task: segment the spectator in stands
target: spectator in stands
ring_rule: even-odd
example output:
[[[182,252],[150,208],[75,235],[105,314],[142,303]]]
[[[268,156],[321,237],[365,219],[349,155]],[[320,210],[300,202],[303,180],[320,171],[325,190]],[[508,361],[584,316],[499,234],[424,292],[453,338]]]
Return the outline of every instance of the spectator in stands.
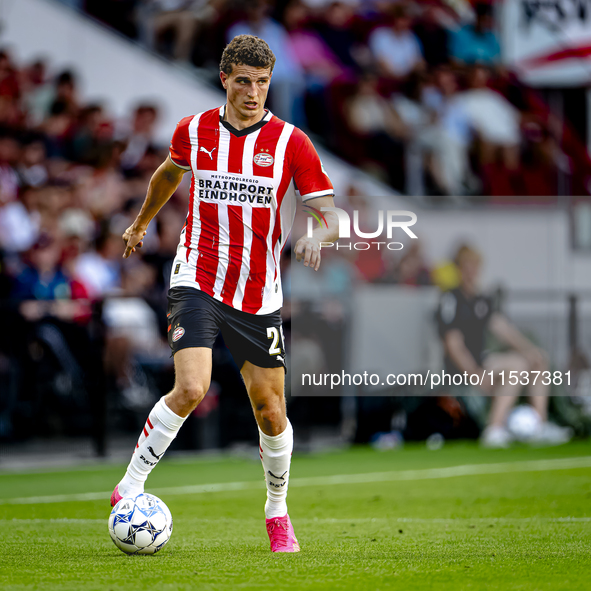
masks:
[[[80,190],[84,207],[88,209],[97,220],[107,219],[121,209],[125,201],[125,190],[124,179],[119,164],[119,158],[121,150],[121,144],[105,141],[96,154],[96,159],[93,163],[94,167],[89,169],[82,178]]]
[[[360,67],[369,65],[368,60],[364,59],[363,53],[359,44],[352,30],[352,26],[355,18],[355,13],[353,8],[350,4],[340,1],[330,3],[322,15],[322,19],[318,27],[318,31],[323,39],[327,44],[338,59],[346,68],[355,69]]]
[[[425,171],[428,171],[436,194],[446,193],[445,182],[442,169],[442,154],[446,151],[445,139],[433,113],[424,102],[425,78],[423,74],[418,72],[413,72],[403,85],[403,92],[395,94],[392,99],[392,104],[404,126],[405,148],[405,190],[408,195],[417,196],[423,196],[427,194],[427,187],[425,181]]]
[[[468,153],[472,140],[472,132],[467,111],[462,104],[459,98],[457,77],[454,71],[448,66],[442,65],[434,72],[434,84],[428,86],[423,97],[425,104],[436,116],[436,124],[441,135],[441,148],[438,152],[440,176],[443,192],[451,196],[460,196],[466,194],[476,193],[479,188],[479,182],[470,170]]]
[[[420,41],[411,29],[412,20],[404,5],[395,5],[392,10],[392,25],[385,27],[379,27],[372,32],[369,38],[369,46],[383,75],[393,79],[402,81],[412,72],[423,68],[425,64]]]
[[[16,170],[19,177],[19,185],[30,186],[38,187],[44,185],[48,180],[48,170],[45,162],[46,158],[46,151],[42,136],[36,134],[26,138],[23,143],[21,154]]]
[[[494,30],[494,23],[491,4],[479,3],[475,5],[476,15],[476,20],[474,24],[467,24],[451,35],[450,54],[457,60],[466,64],[485,64],[492,65],[498,62],[500,57],[500,47],[497,36]]]
[[[38,125],[43,119],[45,106],[43,100],[39,100],[42,95],[41,89],[45,88],[47,82],[46,77],[46,63],[42,60],[38,59],[22,70],[20,78],[22,97],[22,104],[27,123],[32,126]]]
[[[199,28],[212,21],[217,13],[216,6],[219,2],[208,0],[144,0],[140,5],[138,13],[138,24],[143,38],[147,45],[152,49],[159,47],[160,39],[165,32],[171,31],[174,36],[172,51],[172,58],[181,63],[190,63],[193,46]]]
[[[121,284],[121,270],[120,233],[115,234],[111,231],[106,222],[104,228],[96,242],[96,250],[91,248],[78,258],[75,268],[75,275],[78,280],[85,285],[91,298],[99,298],[111,293],[117,292]]]
[[[75,75],[72,71],[66,70],[57,76],[55,83],[55,87],[54,94],[52,98],[52,102],[62,102],[66,104],[67,109],[72,115],[76,115],[79,107],[77,81]]]
[[[43,122],[41,129],[45,137],[45,144],[48,158],[55,159],[66,159],[68,155],[70,133],[73,129],[74,119],[68,108],[67,102],[62,100],[57,100],[52,103],[48,116]]]
[[[479,162],[484,179],[494,176],[493,169],[510,174],[518,170],[520,163],[520,149],[521,135],[520,126],[521,114],[505,97],[490,88],[488,84],[490,74],[487,68],[480,66],[473,66],[470,71],[468,77],[468,89],[461,93],[458,98],[460,107],[467,115],[472,131],[476,134]],[[500,160],[500,170],[496,165]]]
[[[289,37],[284,27],[269,16],[272,6],[265,0],[253,0],[246,5],[246,19],[238,22],[231,26],[227,32],[227,38],[228,42],[236,36],[243,34],[255,35],[265,40],[275,55],[276,61],[273,71],[273,82],[270,87],[270,97],[272,110],[280,118],[293,123],[298,126],[305,126],[302,102],[305,86],[302,70],[293,52]]]
[[[60,214],[58,222],[58,229],[62,244],[61,266],[65,273],[70,277],[76,277],[76,268],[80,255],[87,249],[89,244],[94,236],[95,230],[95,223],[91,216],[85,211],[70,204],[70,206],[65,208]]]
[[[91,104],[80,109],[78,119],[69,141],[70,159],[85,164],[96,164],[99,151],[101,150],[101,127],[105,121],[103,107],[99,104]]]
[[[135,169],[145,155],[149,148],[155,146],[154,134],[155,128],[158,118],[158,111],[157,107],[151,104],[140,104],[134,112],[131,129],[126,133],[123,129],[119,134],[118,139],[125,142],[126,146],[124,151],[121,156],[121,166],[126,173],[129,173]]]
[[[347,71],[319,34],[308,26],[310,16],[308,8],[299,0],[294,0],[286,7],[283,18],[289,37],[292,53],[303,71],[306,89],[305,106],[305,112],[308,128],[317,133],[325,135],[330,134],[330,123],[331,117],[327,89],[334,80],[344,76]]]
[[[7,129],[0,129],[0,205],[14,201],[18,195],[19,179],[16,168],[21,152],[21,147],[16,133]]]
[[[438,312],[439,333],[443,342],[445,357],[445,371],[453,375],[462,373],[486,375],[480,390],[485,394],[493,396],[487,426],[482,433],[481,442],[487,448],[507,448],[513,440],[513,436],[508,430],[506,425],[509,414],[519,397],[522,386],[507,379],[502,383],[499,372],[504,371],[506,376],[511,372],[548,371],[548,363],[546,354],[525,337],[503,314],[494,310],[492,300],[481,291],[479,283],[481,258],[477,251],[465,245],[459,248],[455,258],[460,274],[460,288],[443,293]],[[530,442],[537,444],[551,444],[564,443],[570,439],[570,431],[547,421],[549,386],[540,378],[534,383],[532,379],[527,388],[531,403],[539,415],[540,423]],[[487,353],[485,340],[489,331],[509,349],[505,352]],[[490,379],[489,372],[493,372],[494,378]]]
[[[21,90],[17,71],[12,62],[10,55],[5,51],[0,51],[0,125],[11,126],[19,126],[22,115],[20,104]]]
[[[71,117],[76,116],[79,108],[77,83],[75,74],[69,70],[63,71],[50,81],[45,80],[45,64],[41,61],[29,76],[30,80],[26,85],[26,92],[24,98],[24,105],[27,110],[27,118],[30,125],[35,126],[41,125],[45,119],[57,111],[62,111]]]
[[[0,51],[0,97],[4,98],[8,98],[16,100],[20,98],[20,87],[18,73],[13,64],[10,54],[5,51]]]
[[[392,106],[378,91],[378,78],[369,72],[361,78],[353,95],[348,100],[345,106],[345,115],[347,127],[355,134],[364,140],[366,149],[369,157],[384,165],[390,180],[396,186],[400,186],[400,179],[397,175],[402,160],[403,142],[407,137],[407,130],[402,120]]]
[[[40,193],[38,201],[38,207],[41,218],[41,231],[56,236],[59,234],[59,225],[60,217],[64,210],[72,205],[73,193],[72,188],[67,181],[56,178],[51,180],[44,186],[40,189]]]
[[[16,278],[12,296],[24,302],[20,309],[28,319],[36,319],[47,313],[54,315],[62,311],[63,307],[41,305],[39,302],[45,301],[77,299],[87,297],[86,291],[81,283],[67,276],[62,269],[60,264],[61,252],[61,244],[59,240],[48,235],[42,235],[27,253],[27,264],[23,270]],[[67,318],[71,318],[70,313]]]
[[[442,12],[442,8],[436,5],[429,5],[424,10],[414,30],[421,44],[425,60],[429,67],[435,67],[449,62],[449,34],[447,28],[440,23],[444,18]]]
[[[292,54],[301,67],[307,78],[307,86],[319,85],[324,86],[328,85],[331,81],[345,72],[345,68],[340,62],[338,58],[320,35],[309,27],[310,13],[304,3],[299,0],[294,0],[288,4],[282,17],[288,33]]]
[[[39,189],[29,186],[22,189],[18,200],[12,201],[0,208],[0,248],[9,253],[18,253],[25,252],[35,244],[38,238],[41,224],[41,217],[38,210]]]
[[[533,198],[555,196],[559,194],[559,175],[560,169],[566,175],[571,174],[571,168],[568,160],[555,136],[548,127],[534,120],[525,123],[524,130],[525,147],[522,154],[521,167],[515,176],[516,194],[521,195],[527,195]]]

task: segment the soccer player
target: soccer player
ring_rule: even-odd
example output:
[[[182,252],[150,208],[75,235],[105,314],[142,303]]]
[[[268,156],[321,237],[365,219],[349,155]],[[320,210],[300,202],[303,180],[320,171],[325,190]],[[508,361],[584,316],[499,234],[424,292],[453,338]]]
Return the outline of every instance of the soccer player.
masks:
[[[267,486],[266,525],[272,552],[299,552],[299,547],[287,510],[286,499],[294,434],[286,413],[284,394],[285,356],[281,319],[282,292],[279,266],[281,251],[287,241],[295,215],[296,191],[316,208],[333,207],[333,187],[309,138],[301,131],[264,108],[276,58],[265,41],[249,34],[235,37],[223,51],[219,75],[228,98],[224,106],[181,119],[173,135],[169,156],[153,175],[140,213],[124,234],[126,259],[141,246],[149,223],[176,190],[184,173],[192,172],[188,214],[172,269],[168,311],[168,340],[174,356],[175,388],[158,402],[149,415],[126,472],[110,498],[112,506],[123,497],[141,494],[148,476],[175,437],[183,423],[209,390],[212,366],[212,347],[220,330],[241,372],[259,429],[261,458]],[[331,211],[326,216],[326,227],[316,226],[311,237],[300,237],[295,246],[296,259],[316,270],[320,267],[320,242],[332,242],[338,238],[338,219]]]

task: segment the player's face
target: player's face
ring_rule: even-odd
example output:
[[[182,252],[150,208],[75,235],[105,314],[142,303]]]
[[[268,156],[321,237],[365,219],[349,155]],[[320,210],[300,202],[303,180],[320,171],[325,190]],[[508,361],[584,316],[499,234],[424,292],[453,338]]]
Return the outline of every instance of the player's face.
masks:
[[[220,76],[223,85],[227,92],[227,99],[228,105],[237,117],[245,121],[251,120],[258,121],[264,116],[264,107],[272,74],[268,68],[261,68],[243,65],[234,65],[232,71],[229,75],[222,72]]]

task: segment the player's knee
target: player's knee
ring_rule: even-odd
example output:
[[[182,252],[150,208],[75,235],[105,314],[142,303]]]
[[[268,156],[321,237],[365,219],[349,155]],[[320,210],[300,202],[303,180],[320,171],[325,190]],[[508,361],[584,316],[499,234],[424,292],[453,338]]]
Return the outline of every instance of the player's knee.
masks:
[[[280,426],[282,425],[285,412],[283,407],[280,404],[272,402],[265,402],[256,405],[257,416],[259,424],[266,427],[272,431],[273,431],[276,426],[280,433]]]
[[[207,388],[201,384],[195,383],[193,384],[187,384],[177,385],[175,389],[176,394],[185,406],[195,407],[202,401],[206,394]]]

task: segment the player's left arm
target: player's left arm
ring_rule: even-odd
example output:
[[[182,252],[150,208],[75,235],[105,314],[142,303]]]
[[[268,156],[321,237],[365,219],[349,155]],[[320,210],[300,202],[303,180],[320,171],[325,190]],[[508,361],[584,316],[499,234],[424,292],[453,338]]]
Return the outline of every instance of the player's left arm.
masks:
[[[528,339],[502,314],[497,312],[492,315],[490,322],[489,328],[493,335],[503,342],[511,347],[525,357],[528,361],[533,369],[544,369],[547,365],[547,357],[545,352],[536,346]]]
[[[332,243],[338,239],[339,235],[339,227],[337,215],[333,211],[323,212],[323,214],[326,224],[320,224],[312,231],[312,237],[304,236],[297,241],[294,250],[298,262],[303,260],[305,266],[310,266],[316,271],[318,270],[321,262],[321,244]],[[321,211],[323,207],[335,207],[333,196],[327,196],[310,199],[305,203],[311,202],[314,208]]]

